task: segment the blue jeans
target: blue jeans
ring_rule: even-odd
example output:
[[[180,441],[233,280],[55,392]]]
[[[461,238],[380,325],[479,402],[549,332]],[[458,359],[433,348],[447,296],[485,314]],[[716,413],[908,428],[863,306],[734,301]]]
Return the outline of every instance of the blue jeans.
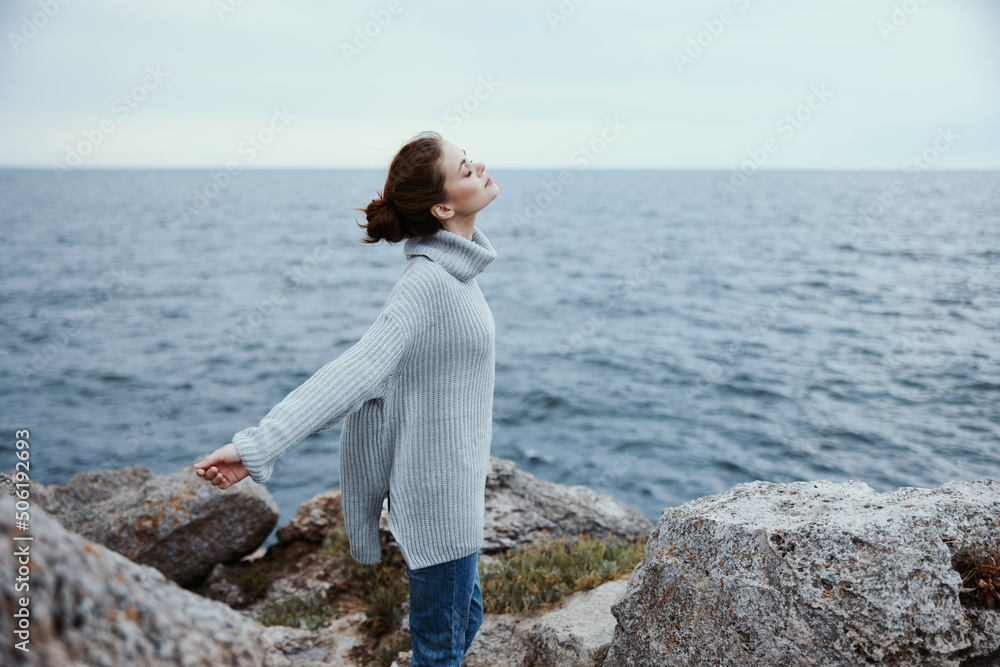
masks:
[[[462,658],[472,642],[483,620],[482,600],[478,568],[478,551],[465,557],[428,567],[413,570],[406,568],[409,585],[410,608],[409,621],[413,652],[410,667],[460,667]]]

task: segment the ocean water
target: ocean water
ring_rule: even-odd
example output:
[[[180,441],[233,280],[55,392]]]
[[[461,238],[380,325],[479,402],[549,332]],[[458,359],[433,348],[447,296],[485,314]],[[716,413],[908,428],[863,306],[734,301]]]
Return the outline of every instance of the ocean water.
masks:
[[[723,199],[716,185],[730,174],[705,171],[491,171],[501,194],[477,219],[499,256],[477,279],[495,315],[497,368],[492,452],[544,480],[589,486],[638,508],[655,522],[663,508],[749,481],[862,480],[879,491],[1000,475],[1000,172],[759,172]],[[48,170],[0,170],[0,381],[0,470],[15,468],[15,429],[31,429],[31,476],[43,484],[60,483],[79,471],[145,465],[159,474],[170,474],[227,442],[362,336],[405,267],[401,244],[365,246],[355,222],[385,175],[379,170],[246,170],[220,186],[206,170],[81,170],[58,177]],[[282,526],[309,496],[338,486],[339,425],[303,440],[279,459],[268,487],[280,505]]]

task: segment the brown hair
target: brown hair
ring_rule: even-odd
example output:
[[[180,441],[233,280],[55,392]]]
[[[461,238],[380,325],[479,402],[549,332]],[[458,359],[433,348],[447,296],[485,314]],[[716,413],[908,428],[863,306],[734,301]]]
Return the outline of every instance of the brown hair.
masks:
[[[440,221],[430,213],[430,209],[433,205],[445,202],[450,198],[444,186],[445,177],[439,162],[443,152],[442,148],[443,138],[437,131],[425,131],[417,134],[399,150],[391,163],[383,192],[375,191],[377,196],[363,209],[354,209],[365,212],[367,224],[356,223],[368,232],[362,243],[375,243],[381,240],[395,242],[412,237],[433,235],[443,227]]]

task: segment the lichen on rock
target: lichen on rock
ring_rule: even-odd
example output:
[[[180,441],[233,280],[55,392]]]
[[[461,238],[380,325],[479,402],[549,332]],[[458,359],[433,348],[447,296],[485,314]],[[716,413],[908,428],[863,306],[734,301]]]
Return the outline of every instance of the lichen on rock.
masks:
[[[814,665],[826,667],[866,664],[905,665],[960,665],[1000,658],[1000,621],[996,611],[971,609],[960,601],[961,578],[953,565],[954,556],[978,540],[996,539],[1000,483],[987,480],[949,483],[932,490],[909,487],[879,494],[862,482],[746,483],[725,492],[664,510],[646,546],[644,561],[632,573],[625,596],[611,608],[618,624],[604,667],[656,665]]]

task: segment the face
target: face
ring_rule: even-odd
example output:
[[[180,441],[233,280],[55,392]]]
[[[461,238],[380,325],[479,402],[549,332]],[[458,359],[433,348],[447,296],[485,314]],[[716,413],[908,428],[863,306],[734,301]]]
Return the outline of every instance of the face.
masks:
[[[444,140],[441,166],[445,175],[445,187],[450,197],[444,206],[435,206],[434,214],[444,218],[472,216],[484,208],[498,196],[499,188],[485,171],[485,164],[481,162],[471,162],[464,150],[450,142]]]

